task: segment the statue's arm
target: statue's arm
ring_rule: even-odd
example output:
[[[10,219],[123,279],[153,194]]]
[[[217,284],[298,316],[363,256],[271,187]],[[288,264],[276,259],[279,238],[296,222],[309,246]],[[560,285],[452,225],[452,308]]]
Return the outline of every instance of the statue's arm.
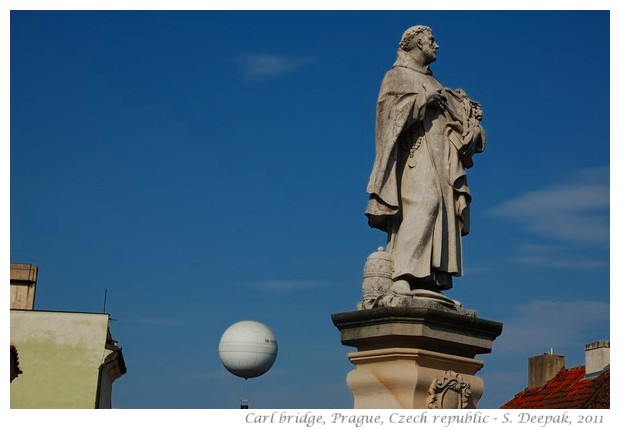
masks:
[[[397,131],[398,135],[404,129],[408,128],[423,120],[427,106],[438,102],[438,98],[443,96],[437,91],[427,91],[423,84],[416,84],[407,73],[411,73],[399,67],[390,70],[385,77],[380,90],[377,109],[378,117],[378,125],[386,125],[392,132]]]
[[[428,92],[422,87],[419,92],[408,92],[399,94],[395,93],[389,93],[385,95],[392,100],[385,100],[384,105],[393,111],[393,117],[401,120],[396,121],[399,131],[413,126],[417,123],[423,121],[426,114],[427,107],[433,105],[445,108],[445,96],[439,91],[434,91]]]

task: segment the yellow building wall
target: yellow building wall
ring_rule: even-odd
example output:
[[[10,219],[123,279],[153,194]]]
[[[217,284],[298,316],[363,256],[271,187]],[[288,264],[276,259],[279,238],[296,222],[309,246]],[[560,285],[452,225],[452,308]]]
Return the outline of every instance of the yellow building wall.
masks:
[[[53,312],[30,310],[11,310],[10,315],[11,319],[10,326],[11,344],[15,345],[19,354],[19,363],[22,373],[10,383],[10,398],[11,408],[96,408],[99,371],[100,366],[109,352],[105,348],[109,315],[94,313]]]

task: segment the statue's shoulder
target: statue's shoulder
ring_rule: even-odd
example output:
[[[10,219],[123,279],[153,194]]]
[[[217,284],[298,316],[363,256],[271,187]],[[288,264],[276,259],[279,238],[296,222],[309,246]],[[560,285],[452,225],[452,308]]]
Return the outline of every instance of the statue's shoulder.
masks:
[[[388,78],[393,79],[398,78],[402,78],[406,79],[407,77],[411,77],[413,71],[405,67],[395,65],[386,72],[385,77]]]
[[[404,67],[398,66],[394,66],[386,72],[383,80],[384,84],[394,85],[395,84],[412,83],[416,81],[416,73],[414,71]]]
[[[405,67],[395,66],[387,71],[383,80],[382,87],[382,92],[398,93],[409,92],[417,92],[417,88],[422,87],[427,85],[426,81],[430,77]]]

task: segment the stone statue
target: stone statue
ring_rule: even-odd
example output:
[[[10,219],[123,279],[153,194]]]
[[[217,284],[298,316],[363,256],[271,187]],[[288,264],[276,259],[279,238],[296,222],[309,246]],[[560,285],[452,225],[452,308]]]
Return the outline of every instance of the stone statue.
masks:
[[[399,45],[395,64],[385,75],[378,97],[376,120],[376,156],[367,189],[370,199],[366,210],[369,226],[387,232],[387,249],[379,251],[390,267],[379,283],[365,277],[365,297],[359,308],[408,305],[412,298],[426,298],[454,305],[460,305],[444,296],[442,292],[452,287],[452,277],[462,275],[461,237],[469,233],[469,205],[471,198],[467,184],[465,169],[473,165],[472,156],[484,150],[487,136],[480,125],[483,109],[461,89],[452,90],[444,87],[434,78],[429,66],[436,60],[437,44],[429,27],[417,25],[405,30]]]

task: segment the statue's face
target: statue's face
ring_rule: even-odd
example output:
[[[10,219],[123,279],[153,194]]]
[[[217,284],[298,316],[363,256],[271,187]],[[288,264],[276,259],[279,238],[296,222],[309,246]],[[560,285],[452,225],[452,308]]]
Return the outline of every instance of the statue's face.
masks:
[[[439,47],[434,38],[431,32],[425,31],[419,35],[419,46],[422,52],[424,58],[427,64],[433,63],[436,59],[436,53]]]

